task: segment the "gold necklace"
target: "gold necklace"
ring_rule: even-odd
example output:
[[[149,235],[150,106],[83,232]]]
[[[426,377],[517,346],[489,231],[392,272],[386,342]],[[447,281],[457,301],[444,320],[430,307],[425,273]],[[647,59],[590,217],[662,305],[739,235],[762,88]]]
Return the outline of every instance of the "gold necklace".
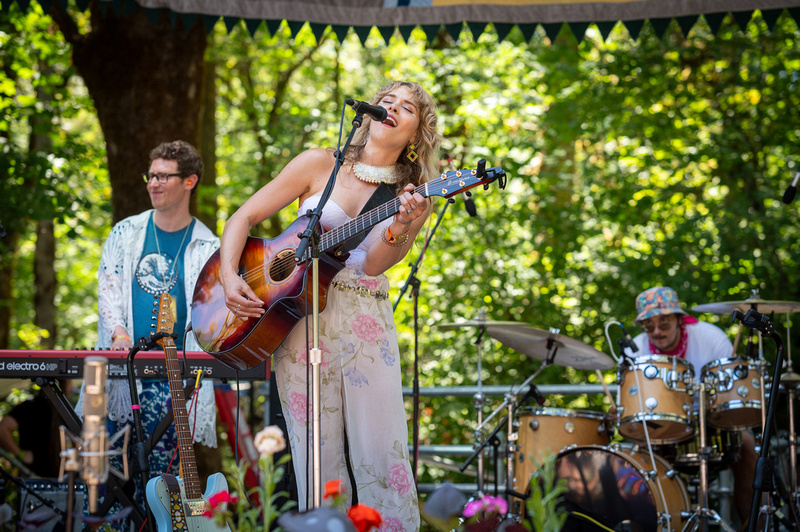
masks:
[[[168,272],[168,279],[167,283],[168,287],[171,284],[172,280],[173,271],[179,259],[188,231],[192,224],[191,225],[191,221],[186,227],[181,243],[179,246],[178,251]],[[151,220],[154,232],[154,236],[156,241],[158,256],[162,256],[160,249],[160,246],[158,238],[156,225],[154,219],[154,214],[151,214]]]
[[[352,167],[354,175],[360,180],[369,183],[374,184],[378,183],[395,184],[400,180],[396,172],[396,165],[386,166],[376,166],[365,163],[359,161],[354,163]]]

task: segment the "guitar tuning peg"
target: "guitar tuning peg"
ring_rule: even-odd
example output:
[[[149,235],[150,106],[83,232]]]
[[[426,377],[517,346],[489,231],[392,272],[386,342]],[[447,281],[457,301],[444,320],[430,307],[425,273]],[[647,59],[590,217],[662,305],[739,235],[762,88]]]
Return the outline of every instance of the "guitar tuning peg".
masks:
[[[447,201],[451,204],[455,203],[455,199],[451,197],[450,199],[449,197]]]

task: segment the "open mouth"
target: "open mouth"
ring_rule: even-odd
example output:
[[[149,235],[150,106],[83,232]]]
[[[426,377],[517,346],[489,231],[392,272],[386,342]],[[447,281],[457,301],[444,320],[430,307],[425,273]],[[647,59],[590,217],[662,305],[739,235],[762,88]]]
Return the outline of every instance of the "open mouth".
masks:
[[[395,119],[393,117],[389,116],[382,122],[382,123],[391,127],[397,127],[397,123]]]

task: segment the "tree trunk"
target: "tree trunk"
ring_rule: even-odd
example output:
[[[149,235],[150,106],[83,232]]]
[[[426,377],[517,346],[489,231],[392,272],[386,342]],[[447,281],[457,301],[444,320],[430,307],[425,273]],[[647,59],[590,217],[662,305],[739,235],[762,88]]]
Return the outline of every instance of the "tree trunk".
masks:
[[[215,63],[206,63],[204,78],[203,102],[201,120],[201,139],[199,148],[203,158],[204,168],[202,180],[203,191],[193,197],[198,201],[196,210],[198,218],[216,234],[216,225],[218,205],[217,200],[218,189],[216,183],[216,123],[215,117],[216,107],[216,91],[215,87],[216,77]]]
[[[200,142],[200,122],[203,93],[204,53],[206,46],[206,35],[199,18],[189,32],[184,30],[179,18],[175,27],[171,26],[168,13],[164,11],[155,28],[140,9],[133,14],[119,17],[108,5],[103,15],[96,1],[91,6],[92,31],[82,35],[72,19],[55,2],[51,14],[69,43],[73,45],[73,64],[83,79],[94,102],[101,127],[105,136],[109,172],[112,189],[113,222],[151,207],[141,175],[148,169],[150,151],[162,142],[182,139],[197,147]]]

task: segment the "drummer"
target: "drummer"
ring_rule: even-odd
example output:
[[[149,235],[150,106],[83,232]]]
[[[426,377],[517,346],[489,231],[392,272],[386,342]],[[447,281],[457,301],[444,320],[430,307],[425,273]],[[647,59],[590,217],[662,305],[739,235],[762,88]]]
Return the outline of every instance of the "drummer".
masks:
[[[685,360],[693,365],[696,380],[705,365],[716,360],[734,356],[732,343],[724,332],[715,325],[699,321],[682,310],[676,291],[668,287],[655,287],[645,290],[636,297],[637,316],[635,322],[645,330],[633,339],[639,350],[633,356],[654,355],[676,356]],[[730,466],[734,477],[734,497],[739,517],[742,523],[748,519],[753,495],[753,480],[757,457],[755,450],[755,438],[752,432],[746,430],[742,434],[742,445],[739,459]]]

